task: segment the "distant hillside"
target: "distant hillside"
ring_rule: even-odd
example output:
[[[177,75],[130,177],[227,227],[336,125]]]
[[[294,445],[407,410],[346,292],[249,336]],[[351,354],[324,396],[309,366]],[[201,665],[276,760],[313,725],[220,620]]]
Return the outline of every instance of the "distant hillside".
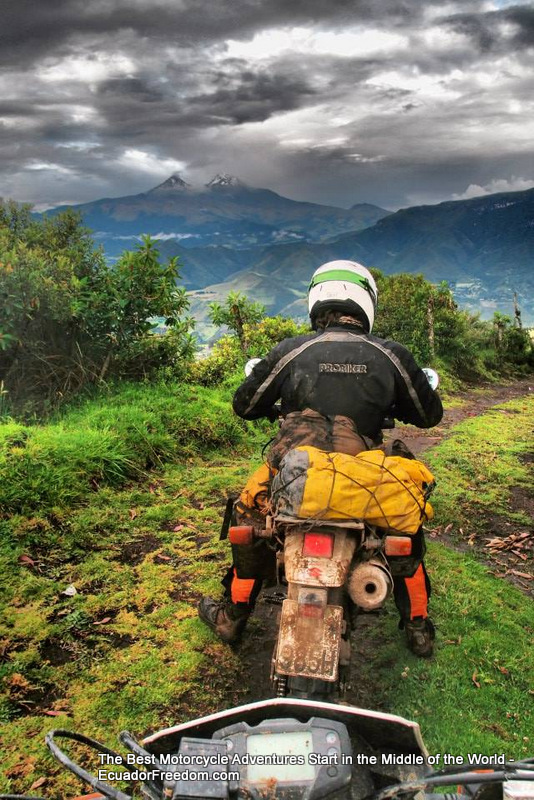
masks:
[[[432,282],[447,281],[461,305],[488,317],[496,310],[513,315],[513,293],[517,292],[525,324],[534,324],[534,189],[522,192],[497,194],[473,199],[405,209],[384,218],[371,227],[359,232],[333,237],[320,244],[310,243],[261,248],[241,254],[240,272],[193,295],[195,312],[202,319],[202,303],[225,296],[229,290],[242,288],[254,299],[259,299],[266,304],[270,313],[287,313],[290,304],[293,312],[301,306],[294,304],[296,294],[303,298],[311,274],[318,265],[332,258],[353,258],[367,265],[380,268],[387,274],[399,272],[421,272]],[[244,270],[242,262],[250,259]]]
[[[448,281],[459,304],[490,318],[494,310],[513,315],[513,293],[517,292],[525,324],[534,324],[534,190],[490,195],[472,199],[404,209],[392,214],[376,206],[359,204],[347,209],[290,200],[270,190],[251,187],[231,175],[218,175],[201,189],[194,189],[176,173],[157,187],[135,196],[103,199],[76,206],[111,260],[134,245],[141,232],[157,236],[162,257],[180,256],[182,280],[192,294],[193,311],[199,320],[201,336],[210,334],[205,326],[208,300],[224,298],[229,290],[241,290],[265,304],[269,312],[299,316],[310,275],[319,264],[334,258],[353,258],[387,272],[422,272],[431,282]]]
[[[446,280],[457,285],[477,284],[496,301],[509,301],[510,292],[517,291],[526,303],[534,301],[534,188],[523,192],[503,193],[461,201],[404,209],[380,221],[369,230],[352,235],[344,235],[333,238],[332,243],[343,248],[352,247],[361,254],[361,259],[378,266],[386,272],[409,272],[422,271],[428,279],[433,281]]]
[[[107,256],[114,259],[126,248],[131,246],[142,233],[160,237],[162,241],[172,241],[186,248],[200,246],[230,246],[235,249],[273,243],[300,241],[319,241],[323,238],[366,228],[391,212],[369,204],[360,204],[348,209],[291,200],[266,189],[250,187],[235,177],[224,174],[216,176],[205,186],[198,190],[189,185],[176,173],[160,185],[146,192],[132,196],[102,199],[74,207],[82,214],[85,224],[94,231],[96,240],[103,245]],[[65,207],[59,207],[48,213],[55,213]]]
[[[295,318],[307,317],[306,294],[311,274],[319,264],[337,257],[335,248],[328,245],[305,243],[303,244],[281,245],[242,251],[243,258],[250,259],[251,266],[236,272],[225,280],[190,292],[191,310],[197,321],[197,332],[201,339],[207,339],[215,333],[216,329],[208,323],[209,302],[223,300],[231,290],[245,293],[249,298],[262,303],[270,314],[281,314]],[[200,251],[195,256],[200,257]]]

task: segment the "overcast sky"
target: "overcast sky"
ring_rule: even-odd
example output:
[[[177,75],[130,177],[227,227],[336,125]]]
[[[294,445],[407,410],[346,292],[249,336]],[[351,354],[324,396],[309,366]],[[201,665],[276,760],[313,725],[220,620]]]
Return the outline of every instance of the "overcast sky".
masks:
[[[202,184],[219,171],[231,172],[252,185],[270,188],[289,197],[345,206],[366,201],[390,208],[534,187],[534,95],[533,84],[534,4],[516,0],[140,0],[2,0],[0,28],[0,196],[46,205],[72,203],[145,191],[178,170],[189,183]]]

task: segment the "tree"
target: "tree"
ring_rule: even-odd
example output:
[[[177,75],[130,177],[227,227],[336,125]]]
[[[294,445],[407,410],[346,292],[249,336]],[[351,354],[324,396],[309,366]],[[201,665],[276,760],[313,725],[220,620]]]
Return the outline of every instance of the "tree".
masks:
[[[265,314],[265,307],[259,303],[250,301],[245,295],[239,292],[230,292],[223,304],[216,302],[210,303],[210,309],[209,316],[214,325],[227,327],[237,335],[242,351],[246,352],[248,344],[245,329],[245,325],[253,325],[261,320]]]
[[[494,334],[496,347],[501,360],[517,366],[523,366],[528,364],[532,364],[533,359],[532,346],[528,332],[521,327],[517,326],[516,319],[513,324],[510,317],[499,312],[494,312],[493,321]]]
[[[176,327],[183,342],[172,341],[185,353],[191,350],[189,336],[191,321],[184,317],[188,304],[184,289],[176,286],[179,276],[176,258],[162,265],[154,242],[146,237],[135,251],[125,252],[114,266],[109,266],[80,222],[80,217],[70,210],[48,218],[34,219],[27,208],[8,203],[0,206],[0,377],[13,403],[25,396],[39,397],[42,402],[67,396],[87,383],[101,380],[132,344],[146,339],[152,327],[151,317],[164,317],[167,325]],[[138,362],[142,361],[143,346],[134,347]],[[162,358],[171,348],[160,348]]]
[[[387,276],[375,270],[379,301],[377,317],[373,332],[384,338],[398,341],[410,349],[419,362],[428,363],[432,360],[435,334],[434,329],[438,296],[433,287],[423,276],[404,273]]]
[[[160,264],[159,253],[150,237],[143,237],[142,244],[134,251],[125,251],[113,269],[102,272],[100,284],[95,286],[87,299],[91,313],[88,318],[91,335],[104,336],[108,343],[106,355],[101,369],[100,378],[104,377],[115,354],[135,340],[146,335],[154,325],[149,318],[158,316],[165,317],[165,325],[176,326],[182,314],[189,306],[185,289],[175,286],[179,275],[177,258],[171,258],[166,265]]]
[[[507,315],[505,315],[500,312],[496,311],[493,316],[493,323],[496,347],[499,350],[503,349],[505,332],[511,326],[511,318]]]

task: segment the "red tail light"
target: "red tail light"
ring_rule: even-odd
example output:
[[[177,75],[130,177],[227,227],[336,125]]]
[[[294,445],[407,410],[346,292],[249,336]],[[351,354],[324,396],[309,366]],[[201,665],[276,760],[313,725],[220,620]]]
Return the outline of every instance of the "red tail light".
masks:
[[[324,610],[322,606],[318,606],[309,604],[300,604],[299,607],[299,616],[303,617],[322,618],[324,615]]]
[[[334,543],[334,538],[333,534],[327,533],[322,533],[310,532],[304,534],[304,542],[302,556],[332,558]]]

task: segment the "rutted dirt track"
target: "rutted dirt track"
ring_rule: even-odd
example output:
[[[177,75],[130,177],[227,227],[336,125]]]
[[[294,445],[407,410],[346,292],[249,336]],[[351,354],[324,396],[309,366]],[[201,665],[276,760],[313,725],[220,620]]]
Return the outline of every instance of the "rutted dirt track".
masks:
[[[450,409],[445,409],[444,416],[439,426],[426,430],[418,429],[411,426],[405,426],[397,429],[395,435],[404,440],[414,453],[418,454],[429,448],[438,444],[445,438],[449,429],[463,420],[467,418],[481,415],[491,407],[534,392],[534,378],[527,379],[505,386],[496,386],[488,385],[483,392],[479,390],[462,392],[454,396],[463,403]]]
[[[414,453],[418,454],[438,444],[445,438],[452,427],[467,418],[480,415],[494,406],[534,392],[534,380],[530,379],[503,386],[488,385],[483,391],[465,392],[457,396],[463,403],[445,411],[444,418],[438,427],[428,430],[417,429],[410,426],[402,426],[396,429],[393,435],[404,440]],[[270,663],[276,636],[279,606],[271,604],[265,596],[261,594],[253,618],[237,650],[247,675],[253,676],[252,680],[245,680],[249,688],[241,702],[248,702],[272,696],[272,688],[269,675]],[[362,707],[380,707],[380,701],[372,685],[358,681],[357,677],[374,655],[369,643],[369,637],[372,632],[375,645],[380,642],[381,614],[365,614],[358,617],[357,633],[352,636],[351,687],[345,699],[349,703]],[[534,519],[534,494],[524,492],[521,501],[525,511],[530,511]],[[462,548],[463,544],[445,535],[440,537],[453,546]],[[506,576],[500,566],[495,573],[501,577]],[[399,632],[399,646],[405,646]],[[274,590],[267,590],[267,595]]]

